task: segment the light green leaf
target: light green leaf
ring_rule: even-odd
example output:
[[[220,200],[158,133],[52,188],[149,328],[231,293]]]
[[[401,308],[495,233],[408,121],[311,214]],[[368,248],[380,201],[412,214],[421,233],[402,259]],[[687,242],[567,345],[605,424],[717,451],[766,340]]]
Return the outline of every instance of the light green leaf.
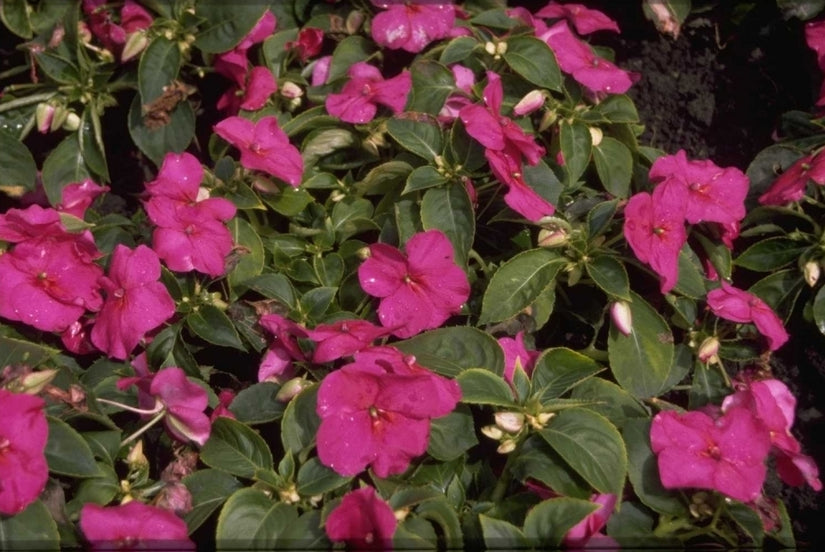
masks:
[[[70,183],[80,182],[91,176],[83,158],[77,134],[71,134],[60,143],[48,156],[44,162],[41,175],[44,189],[51,204],[56,205],[61,204],[63,188]]]
[[[453,378],[468,368],[483,368],[499,376],[504,373],[504,354],[496,339],[487,333],[475,328],[464,326],[437,329],[426,332],[407,340],[394,343],[393,346],[404,352],[415,356],[418,363],[440,374]]]
[[[590,501],[567,497],[560,497],[543,501],[531,509],[526,517],[523,530],[525,535],[530,542],[546,549],[559,547],[565,535],[571,528],[588,515],[598,509],[598,505]]]
[[[210,437],[201,450],[200,458],[207,466],[224,471],[230,474],[250,479],[254,477],[256,470],[273,470],[274,464],[271,451],[262,437],[244,423],[225,417],[218,417],[213,423]]]
[[[455,261],[461,267],[466,267],[468,253],[472,247],[475,233],[475,212],[467,192],[463,186],[457,185],[452,185],[445,188],[437,188],[428,190],[424,195],[421,206],[421,220],[425,230],[437,229],[442,231],[449,239],[453,246]]]
[[[758,272],[769,272],[774,271],[796,261],[810,245],[782,237],[775,237],[760,241],[746,249],[734,260],[734,264]]]
[[[143,105],[148,105],[162,95],[165,87],[169,85],[177,78],[181,62],[181,56],[178,44],[161,36],[153,39],[141,56],[138,71],[138,87]]]
[[[478,368],[471,368],[460,373],[456,379],[461,387],[462,395],[461,401],[467,404],[485,404],[509,407],[515,405],[511,389],[502,377],[484,369]]]
[[[320,419],[316,412],[318,384],[305,389],[288,403],[281,422],[281,438],[284,448],[296,454],[300,451],[313,444],[320,423]]]
[[[8,337],[0,336],[0,366],[9,366],[23,364],[32,367],[36,367],[53,356],[59,354],[59,350],[30,342]]]
[[[459,404],[453,412],[446,416],[432,420],[431,424],[428,454],[438,460],[445,462],[453,460],[459,457],[466,451],[478,443],[474,428],[474,422],[471,411],[467,406]]]
[[[417,191],[444,185],[449,181],[442,175],[431,165],[424,165],[414,169],[407,178],[405,187],[402,192],[402,195],[411,193]]]
[[[606,191],[617,198],[625,198],[629,196],[633,165],[632,155],[629,149],[622,143],[611,137],[603,137],[599,145],[593,147],[593,157],[598,175]]]
[[[242,487],[241,483],[234,477],[222,471],[213,469],[202,469],[185,476],[182,481],[189,491],[192,498],[192,510],[187,513],[184,518],[187,524],[190,534],[203,524],[227,499],[230,495]]]
[[[536,361],[532,378],[534,390],[541,390],[541,397],[543,401],[558,398],[581,382],[604,370],[595,360],[567,348],[558,347],[546,349]]]
[[[338,474],[334,471],[321,463],[317,457],[312,457],[307,462],[302,465],[298,471],[296,482],[298,493],[303,496],[314,496],[323,494],[339,488],[351,481],[352,477],[344,477]]]
[[[333,53],[329,68],[328,83],[346,75],[350,67],[356,63],[366,60],[375,50],[375,43],[361,36],[355,35],[347,37],[340,41]]]
[[[560,146],[564,161],[565,185],[573,186],[584,172],[590,161],[592,145],[591,133],[586,125],[579,122],[569,123],[563,121],[560,125],[559,130]]]
[[[507,49],[503,56],[508,65],[517,73],[535,85],[552,90],[561,91],[562,77],[555,56],[547,44],[543,41],[535,37],[525,36],[518,36],[507,39]]]
[[[405,149],[429,161],[434,162],[436,157],[442,154],[443,140],[440,128],[436,124],[420,120],[393,118],[387,121],[387,131],[394,140]]]
[[[523,532],[517,527],[506,521],[490,517],[480,514],[479,519],[486,548],[493,550],[510,550],[525,549],[529,548],[529,542]]]
[[[261,490],[254,488],[245,488],[237,491],[231,495],[224,505],[218,519],[215,536],[217,548],[235,548],[272,550],[278,548],[278,540],[299,517],[295,507],[278,501],[274,501]]]
[[[266,4],[253,2],[245,3],[202,2],[197,4],[196,15],[206,20],[196,35],[195,46],[207,53],[221,53],[232,49],[247,35],[261,18],[268,7]]]
[[[228,274],[228,281],[233,290],[247,281],[261,274],[263,270],[265,257],[264,246],[258,233],[245,219],[236,216],[228,224],[234,244],[242,251],[240,258]]]

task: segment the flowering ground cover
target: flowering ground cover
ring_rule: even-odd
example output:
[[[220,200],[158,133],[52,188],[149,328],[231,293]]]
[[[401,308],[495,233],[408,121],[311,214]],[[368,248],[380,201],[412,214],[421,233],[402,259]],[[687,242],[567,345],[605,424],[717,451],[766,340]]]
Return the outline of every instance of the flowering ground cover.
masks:
[[[222,4],[197,0],[51,1],[1,0],[0,87],[0,414],[0,546],[11,548],[78,547],[360,549],[459,547],[513,548],[782,546],[813,544],[818,536],[796,497],[821,492],[817,457],[804,424],[816,407],[787,366],[792,351],[825,333],[821,98],[814,87],[806,105],[778,117],[750,159],[701,155],[692,143],[650,134],[646,67],[629,63],[623,26],[640,21],[661,43],[677,45],[704,16],[721,39],[745,35],[761,9],[745,1],[732,9],[682,0],[639,0],[632,17],[600,3],[325,1]],[[817,2],[785,0],[772,5],[783,29],[805,47],[812,83],[821,81],[825,35]]]

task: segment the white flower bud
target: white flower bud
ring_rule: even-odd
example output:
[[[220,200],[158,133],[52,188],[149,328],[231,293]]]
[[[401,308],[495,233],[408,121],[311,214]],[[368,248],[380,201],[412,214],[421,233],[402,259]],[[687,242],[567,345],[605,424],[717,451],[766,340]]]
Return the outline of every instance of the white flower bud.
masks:
[[[623,335],[628,336],[632,333],[632,316],[629,304],[625,301],[615,301],[610,308],[610,312],[612,320],[616,327]]]
[[[525,419],[524,414],[515,412],[496,412],[494,416],[495,417],[496,425],[502,430],[512,434],[518,433],[523,428]]]
[[[820,276],[821,270],[819,262],[811,260],[806,263],[803,270],[805,282],[811,287],[814,287],[818,281]]]

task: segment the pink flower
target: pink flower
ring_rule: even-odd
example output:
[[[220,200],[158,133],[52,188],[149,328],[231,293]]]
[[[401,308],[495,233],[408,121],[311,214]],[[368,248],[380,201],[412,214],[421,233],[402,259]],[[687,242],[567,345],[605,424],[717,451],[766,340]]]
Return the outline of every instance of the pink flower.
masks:
[[[808,46],[816,52],[818,65],[821,70],[825,70],[825,20],[810,21],[805,24],[805,39]]]
[[[83,12],[87,15],[89,28],[98,40],[111,52],[118,55],[127,41],[128,36],[137,31],[146,29],[153,23],[153,16],[138,3],[133,0],[126,0],[121,9],[119,16],[119,22],[115,21],[115,17],[106,0],[83,0],[82,6]]]
[[[440,327],[451,315],[459,313],[462,304],[469,298],[470,287],[466,274],[455,262],[452,245],[447,237],[437,229],[415,234],[407,243],[405,248],[406,254],[389,245],[383,244],[370,245],[370,256],[358,269],[359,282],[367,294],[381,298],[377,314],[382,325],[390,330],[397,337],[408,338],[424,330]]]
[[[307,336],[318,344],[313,355],[313,362],[318,363],[327,362],[351,355],[371,345],[376,339],[386,336],[389,332],[386,328],[378,327],[365,320],[352,319],[339,321],[332,324],[320,324],[311,330],[307,330]]]
[[[0,388],[0,411],[3,417],[0,426],[0,514],[12,516],[21,512],[40,495],[47,483],[49,470],[44,453],[48,437],[48,426],[43,409],[45,404],[41,398],[30,395],[14,393]]]
[[[651,195],[643,192],[632,196],[625,207],[624,236],[639,260],[650,265],[653,270],[662,277],[661,292],[666,293],[674,287],[678,279],[678,259],[679,253],[687,238],[684,223],[684,212],[687,192],[684,188],[658,186]]]
[[[566,21],[560,21],[539,34],[539,38],[546,42],[553,51],[560,68],[564,72],[569,74],[578,82],[594,92],[600,92],[612,94],[624,94],[637,79],[638,75],[621,69],[609,61],[596,55],[587,43],[583,42],[574,35],[568,26]]]
[[[209,417],[210,422],[214,422],[218,417],[225,417],[233,419],[236,419],[236,415],[229,409],[236,395],[231,389],[222,389],[218,394],[218,405],[213,410]]]
[[[674,155],[669,155],[658,158],[653,164],[648,175],[652,182],[660,182],[658,186],[678,186],[687,189],[685,215],[685,219],[692,224],[707,221],[729,224],[741,221],[745,215],[744,201],[749,187],[748,177],[735,167],[720,168],[709,160],[699,161],[689,161],[684,150],[680,150]]]
[[[407,70],[392,78],[385,80],[377,68],[364,62],[358,62],[348,69],[349,80],[343,87],[340,93],[332,93],[327,96],[325,103],[327,111],[341,120],[350,123],[365,123],[371,121],[376,115],[378,104],[388,107],[394,114],[403,111],[411,85],[411,77]]]
[[[759,331],[767,338],[769,350],[775,351],[787,341],[789,337],[781,320],[772,309],[759,298],[752,294],[734,287],[722,280],[721,287],[708,292],[707,300],[708,306],[715,315],[730,321],[740,323],[753,323]]]
[[[431,419],[447,415],[454,409],[461,396],[457,383],[432,373],[416,364],[415,360],[390,347],[379,347],[355,353],[355,362],[344,366],[325,377],[318,392],[317,409],[321,422],[317,435],[317,446],[320,461],[343,476],[355,475],[370,465],[379,478],[404,472],[413,458],[421,455],[427,450]]]
[[[329,55],[320,58],[313,64],[311,78],[311,86],[320,86],[327,83],[329,73],[329,67],[333,56]]]
[[[324,37],[324,32],[321,28],[305,27],[299,31],[296,41],[291,41],[286,43],[285,47],[295,53],[300,61],[304,62],[320,53]]]
[[[91,502],[84,504],[80,514],[80,528],[87,541],[96,549],[143,548],[157,550],[194,550],[195,546],[188,536],[187,524],[172,512],[133,500],[118,506],[104,507]]]
[[[573,527],[565,534],[562,544],[565,548],[575,548],[584,547],[588,545],[592,546],[598,542],[600,547],[609,548],[619,548],[618,543],[613,539],[601,533],[615,507],[617,500],[617,496],[613,494],[594,494],[590,500],[599,505],[598,509],[587,516]]]
[[[250,111],[262,109],[271,95],[277,91],[277,82],[268,67],[256,66],[247,71],[243,72],[233,87],[227,90],[219,99],[216,105],[218,109],[234,115],[238,113],[241,109]]]
[[[540,355],[539,351],[528,351],[525,346],[524,341],[524,331],[519,331],[515,338],[505,337],[497,339],[504,352],[505,364],[504,378],[512,384],[516,366],[520,366],[529,375],[531,374],[537,359]]]
[[[650,435],[652,450],[657,455],[658,465],[662,485],[668,489],[689,487],[716,490],[730,497],[743,502],[750,502],[759,497],[766,473],[765,459],[770,447],[770,438],[758,420],[745,408],[732,408],[715,421],[703,412],[695,411],[679,414],[673,411],[662,411],[654,417]]]
[[[281,179],[295,187],[300,184],[303,172],[303,160],[298,149],[289,142],[289,138],[280,128],[275,116],[267,116],[254,123],[250,120],[235,116],[223,120],[214,127],[215,132],[222,138],[240,150],[240,163],[244,168],[262,171]]]
[[[807,482],[816,492],[822,489],[818,469],[812,458],[801,453],[801,445],[791,432],[795,417],[796,399],[784,383],[775,379],[770,379],[751,381],[747,377],[737,382],[735,393],[726,397],[722,404],[723,411],[738,407],[747,408],[766,427],[772,444],[777,453],[777,471],[781,479],[790,485],[799,486]]]
[[[302,361],[307,360],[296,339],[308,337],[307,331],[301,326],[277,314],[268,314],[260,317],[259,324],[274,337],[259,367],[258,376],[258,381],[273,381],[281,383],[293,377],[295,373],[292,364],[294,360]]]
[[[345,495],[338,506],[330,513],[325,522],[325,529],[330,541],[344,541],[353,548],[360,550],[370,549],[387,550],[392,547],[392,537],[396,529],[397,521],[389,504],[378,497],[373,487],[363,487]]]
[[[620,31],[618,24],[603,13],[597,10],[590,9],[580,4],[560,4],[554,1],[550,1],[550,3],[535,13],[535,17],[548,18],[566,18],[569,22],[573,24],[579,34],[584,35],[592,33],[601,30]]]
[[[444,105],[440,111],[438,116],[438,120],[443,123],[449,123],[458,118],[461,109],[473,103],[471,98],[472,92],[472,88],[475,83],[474,71],[459,64],[455,64],[450,67],[454,77],[456,87],[459,92],[450,94],[446,100]]]
[[[791,202],[800,200],[805,193],[809,180],[821,186],[825,184],[825,155],[818,153],[802,157],[781,174],[759,198],[759,202],[764,205],[784,205]]]
[[[415,53],[421,52],[427,45],[436,40],[448,37],[452,31],[455,17],[455,7],[449,3],[418,3],[391,1],[371,0],[374,5],[387,9],[374,17],[371,24],[372,36],[376,43],[383,47],[391,49],[402,49],[408,52]]]
[[[267,10],[250,31],[234,49],[244,53],[254,45],[262,42],[274,32],[277,25],[277,20],[275,16],[271,11]]]
[[[58,211],[70,214],[79,218],[83,218],[86,210],[97,197],[111,189],[107,186],[101,186],[88,179],[80,182],[69,184],[63,188],[61,203],[56,207]]]
[[[59,214],[55,209],[47,208],[35,204],[23,209],[17,209],[13,208],[0,215],[0,239],[12,243],[16,243],[35,238],[43,238],[48,236],[57,237],[62,237],[66,235]]]
[[[155,329],[175,314],[175,304],[166,287],[160,282],[161,266],[157,254],[146,246],[141,245],[133,250],[118,244],[112,255],[108,277],[102,276],[99,281],[108,295],[98,315],[91,333],[91,339],[95,346],[112,358],[125,359],[150,330]]]

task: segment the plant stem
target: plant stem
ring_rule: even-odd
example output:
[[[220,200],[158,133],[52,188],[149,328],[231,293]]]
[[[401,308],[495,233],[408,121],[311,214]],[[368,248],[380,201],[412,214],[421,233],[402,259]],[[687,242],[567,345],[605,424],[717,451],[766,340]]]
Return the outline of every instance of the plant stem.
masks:
[[[122,447],[139,437],[163,418],[165,414],[165,410],[161,410],[160,412],[145,425],[134,433],[122,441],[120,445]]]
[[[48,92],[30,96],[26,96],[2,103],[0,103],[0,113],[33,104],[48,100],[57,94],[54,92]]]

